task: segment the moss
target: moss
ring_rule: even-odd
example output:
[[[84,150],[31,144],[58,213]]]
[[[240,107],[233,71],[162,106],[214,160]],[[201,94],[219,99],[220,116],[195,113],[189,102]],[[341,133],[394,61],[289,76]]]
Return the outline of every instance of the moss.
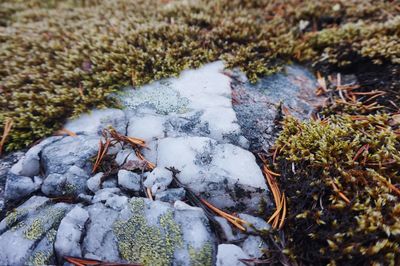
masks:
[[[293,60],[319,62],[342,65],[353,60],[354,54],[377,63],[384,61],[399,63],[399,24],[398,11],[389,1],[335,1],[300,1],[296,0],[274,1],[213,0],[185,1],[144,0],[132,2],[124,0],[112,1],[71,1],[5,0],[0,3],[0,25],[5,26],[1,29],[0,42],[0,132],[6,118],[13,118],[14,124],[6,149],[11,150],[25,146],[61,127],[66,118],[76,116],[94,107],[100,108],[116,104],[108,96],[125,85],[135,86],[165,77],[176,75],[184,69],[198,67],[202,64],[219,59],[225,59],[227,67],[241,67],[252,81],[261,76],[278,71],[283,63]]]
[[[205,243],[201,248],[200,250],[196,250],[195,248],[191,247],[189,247],[189,251],[190,263],[192,266],[211,266],[213,261],[212,255],[213,253],[212,243]]]
[[[323,121],[300,122],[290,117],[284,121],[283,130],[277,141],[277,146],[281,148],[278,166],[282,174],[279,181],[288,198],[289,212],[285,227],[289,253],[293,259],[305,262],[310,261],[317,265],[329,264],[333,265],[348,264],[374,264],[397,265],[400,258],[399,248],[400,238],[399,194],[391,187],[400,185],[400,148],[399,125],[394,116],[387,114],[378,114],[366,116],[355,116],[343,114],[329,116]],[[362,147],[368,147],[363,152]]]
[[[172,261],[175,249],[183,245],[182,235],[179,225],[174,222],[173,213],[169,211],[161,216],[159,221],[160,227],[148,225],[144,212],[145,204],[143,199],[132,199],[131,206],[132,217],[125,221],[117,221],[114,225],[114,232],[117,238],[119,250],[122,258],[130,262],[138,262],[147,265],[169,265]]]

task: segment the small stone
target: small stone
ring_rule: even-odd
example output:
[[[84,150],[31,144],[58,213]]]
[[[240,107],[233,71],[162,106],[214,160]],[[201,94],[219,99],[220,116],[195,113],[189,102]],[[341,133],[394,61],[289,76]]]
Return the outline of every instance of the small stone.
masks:
[[[164,191],[159,192],[155,195],[155,199],[158,200],[166,202],[173,203],[178,200],[183,200],[185,197],[186,193],[184,188],[176,188],[172,189],[168,189]]]
[[[249,259],[248,255],[245,254],[241,248],[235,245],[231,244],[219,244],[218,247],[217,259],[216,266],[243,266],[247,265],[239,261],[239,259]]]
[[[118,196],[121,192],[122,191],[118,188],[105,188],[96,192],[92,200],[92,203],[105,202],[110,198],[116,196]]]
[[[72,196],[76,196],[86,191],[88,175],[84,170],[74,165],[72,165],[65,174],[58,174],[56,173],[48,175],[45,179],[41,188],[43,193],[48,196],[65,196],[63,195]]]
[[[118,211],[122,210],[126,205],[128,201],[128,197],[124,196],[115,195],[111,197],[110,197],[106,200],[105,205],[106,206]]]
[[[172,181],[172,173],[166,169],[164,168],[157,167],[149,174],[144,182],[144,184],[147,188],[151,188],[152,193],[155,194],[162,191],[166,190]]]
[[[141,190],[141,179],[140,175],[137,174],[130,171],[124,170],[119,170],[118,175],[118,183],[121,187],[130,191],[136,192]]]
[[[121,166],[127,162],[130,161],[139,161],[139,159],[136,155],[134,150],[125,148],[125,149],[120,150],[117,154],[115,158],[115,162],[120,166]]]
[[[104,173],[100,172],[95,175],[91,177],[87,180],[87,185],[88,189],[94,193],[98,191],[100,189],[100,185],[101,179]]]
[[[88,211],[79,206],[75,206],[61,221],[60,225],[57,232],[56,240],[54,246],[57,255],[60,259],[64,256],[82,257],[81,247],[80,243],[85,224],[89,217]]]

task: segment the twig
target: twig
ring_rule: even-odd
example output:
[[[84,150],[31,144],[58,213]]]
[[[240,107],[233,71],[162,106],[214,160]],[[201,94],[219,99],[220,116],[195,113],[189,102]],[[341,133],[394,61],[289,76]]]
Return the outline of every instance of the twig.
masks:
[[[5,121],[4,125],[4,129],[2,137],[0,143],[0,155],[2,154],[3,148],[4,145],[13,125],[13,120],[11,118],[7,118]]]

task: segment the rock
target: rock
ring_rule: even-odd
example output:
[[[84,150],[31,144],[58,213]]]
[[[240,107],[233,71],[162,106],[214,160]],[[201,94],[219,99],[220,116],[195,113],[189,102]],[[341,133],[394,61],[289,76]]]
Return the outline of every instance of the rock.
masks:
[[[30,264],[41,265],[54,264],[54,251],[53,247],[58,226],[61,220],[64,216],[71,208],[70,204],[60,203],[50,203],[46,198],[40,197],[33,197],[10,214],[1,222],[0,227],[4,228],[0,237],[0,265],[23,265]]]
[[[137,192],[141,190],[141,179],[140,175],[137,174],[130,171],[124,170],[120,170],[118,173],[118,185],[122,187],[122,188],[133,192]]]
[[[266,232],[268,232],[271,228],[271,227],[265,220],[258,217],[257,217],[242,213],[240,213],[238,214],[239,218],[240,218],[250,223],[250,226],[245,224],[246,230],[249,233],[253,233],[257,231]]]
[[[173,203],[178,200],[183,200],[185,197],[186,193],[184,188],[175,188],[171,189],[168,189],[164,191],[159,192],[155,195],[155,199],[158,200],[165,202]]]
[[[235,235],[234,234],[231,226],[225,218],[219,216],[215,216],[214,218],[218,223],[220,226],[225,241],[233,241],[238,239],[239,238]]]
[[[126,134],[126,128],[127,122],[125,116],[125,114],[122,110],[109,108],[107,109],[93,110],[88,114],[83,114],[78,118],[67,122],[64,127],[69,130],[78,134],[92,135],[96,135],[100,136],[104,128],[112,127],[118,132],[122,134]]]
[[[39,178],[34,178],[34,180],[30,177],[16,175],[10,172],[8,175],[5,188],[5,198],[7,202],[13,201],[17,202],[22,199],[28,196],[40,188],[41,183],[41,179]]]
[[[74,165],[72,165],[65,174],[59,174],[55,173],[48,175],[45,179],[41,188],[43,193],[48,196],[54,197],[63,196],[77,196],[80,194],[85,192],[87,187],[87,180],[89,176],[87,174],[84,170]]]
[[[229,144],[219,144],[215,140],[203,137],[182,137],[180,138],[165,138],[158,141],[158,150],[157,167],[154,171],[168,167],[174,167],[182,172],[178,176],[181,183],[207,199],[213,204],[220,208],[229,208],[251,212],[257,210],[260,200],[269,201],[267,197],[268,189],[261,171],[255,161],[254,155],[240,147]],[[153,181],[152,177],[145,181],[146,187],[150,187],[149,181]]]
[[[101,183],[101,179],[104,174],[105,173],[100,172],[95,175],[91,177],[87,180],[87,185],[88,189],[94,193],[98,191],[100,189]]]
[[[216,266],[243,266],[247,265],[239,261],[239,259],[248,259],[249,257],[245,254],[241,248],[235,245],[231,244],[222,244],[218,245],[218,250]]]
[[[115,160],[117,164],[121,166],[122,165],[129,161],[138,161],[139,159],[136,155],[134,150],[130,148],[126,148],[121,150],[117,153]]]
[[[263,250],[268,248],[268,247],[265,242],[264,242],[260,236],[253,236],[251,235],[247,237],[247,239],[243,242],[242,246],[242,250],[251,258],[259,258],[264,254]]]
[[[146,181],[145,179],[144,184],[147,188],[151,188],[152,194],[166,190],[172,181],[172,173],[163,167],[157,167],[149,174],[147,176]]]
[[[169,78],[146,85],[137,90],[128,87],[120,100],[127,108],[129,115],[128,135],[145,139],[147,141],[155,140],[166,137],[197,136],[206,136],[223,142],[248,143],[245,139],[241,137],[241,129],[237,122],[236,115],[232,108],[231,97],[231,79],[222,73],[224,66],[220,60],[219,62],[208,64],[196,70],[187,70],[182,72],[179,78]]]
[[[57,232],[56,240],[54,244],[54,248],[59,259],[65,256],[82,257],[81,244],[80,243],[84,229],[85,224],[89,217],[89,213],[80,206],[75,206],[61,221],[60,225]]]
[[[76,136],[74,137],[68,136],[47,146],[41,151],[41,160],[45,171],[45,175],[54,174],[64,174],[73,166],[81,168],[88,174],[90,174],[92,170],[92,164],[89,159],[97,155],[99,138],[94,136]]]
[[[301,120],[308,119],[317,106],[324,105],[325,97],[315,95],[315,90],[317,87],[317,80],[310,71],[300,66],[291,65],[285,67],[283,72],[272,75],[262,78],[255,84],[248,81],[242,73],[238,72],[231,73],[233,77],[232,84],[232,95],[233,107],[244,136],[251,142],[250,150],[254,152],[267,151],[273,144],[278,132],[277,127],[274,122],[278,114],[277,108],[281,102],[288,110],[293,115]]]
[[[40,157],[39,155],[43,148],[63,138],[59,136],[53,136],[55,137],[50,137],[42,141],[38,144],[29,149],[26,153],[16,164],[12,166],[11,170],[10,170],[12,174],[30,177],[34,177],[35,175],[39,175],[40,169]]]
[[[92,200],[92,203],[96,203],[101,202],[105,203],[108,199],[115,196],[119,196],[121,194],[121,190],[118,188],[104,188],[96,192]]]

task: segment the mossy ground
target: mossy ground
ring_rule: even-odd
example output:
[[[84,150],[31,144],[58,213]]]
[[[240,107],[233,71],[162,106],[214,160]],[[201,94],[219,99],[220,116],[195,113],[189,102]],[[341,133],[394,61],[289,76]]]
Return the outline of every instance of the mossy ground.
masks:
[[[253,81],[260,76],[277,71],[282,63],[294,60],[319,64],[347,66],[353,58],[363,58],[376,64],[385,63],[398,64],[400,49],[399,43],[400,27],[399,9],[395,2],[387,1],[340,0],[320,1],[315,0],[305,1],[296,0],[274,1],[205,0],[181,1],[155,0],[132,1],[122,0],[68,0],[64,1],[50,0],[31,0],[27,1],[5,0],[0,5],[0,125],[0,132],[7,117],[15,121],[5,148],[9,150],[23,147],[59,128],[68,117],[73,117],[94,107],[104,107],[112,103],[108,96],[125,85],[138,85],[157,79],[178,74],[181,70],[219,59],[225,60],[228,67],[241,67]]]

